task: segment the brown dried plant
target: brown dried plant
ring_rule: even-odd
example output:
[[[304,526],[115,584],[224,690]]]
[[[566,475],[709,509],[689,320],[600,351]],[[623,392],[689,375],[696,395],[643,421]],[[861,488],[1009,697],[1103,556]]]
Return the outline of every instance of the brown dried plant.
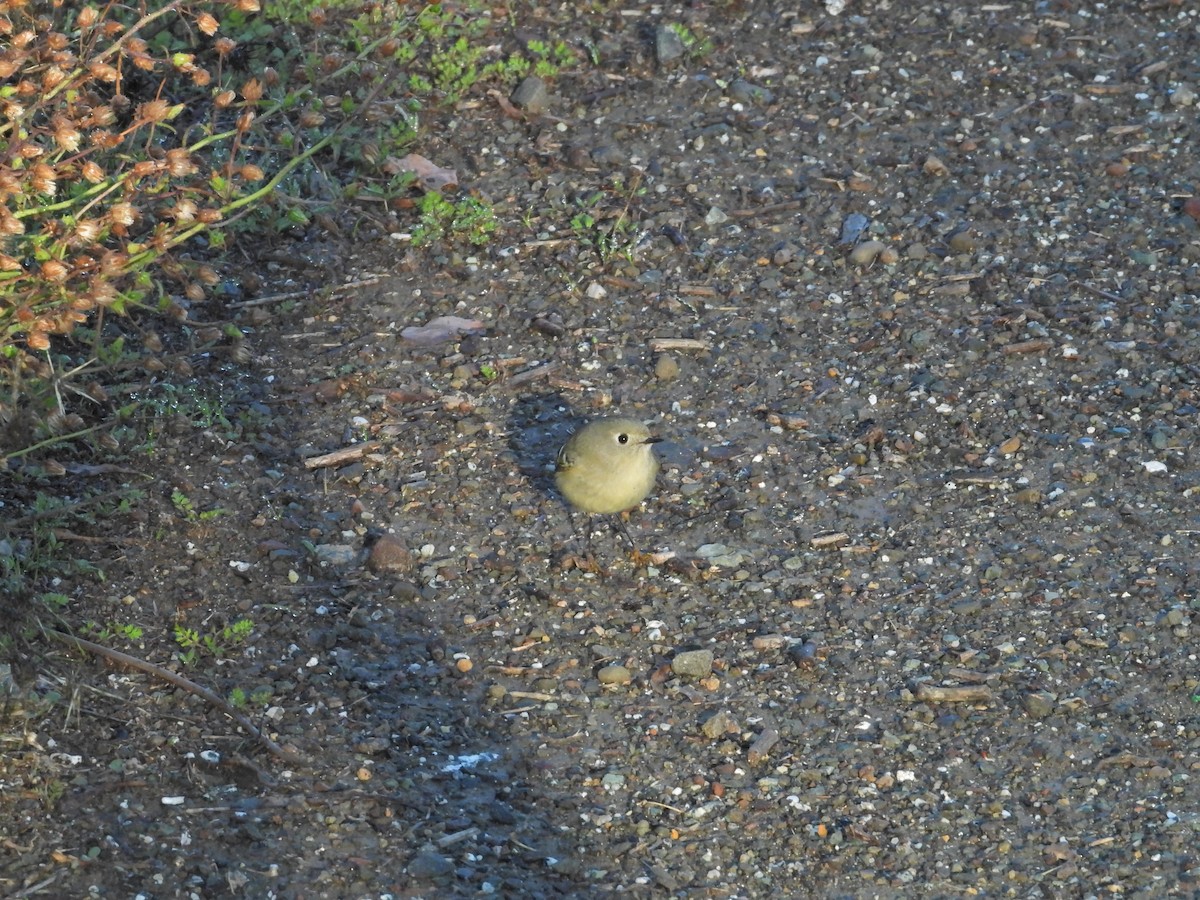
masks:
[[[209,128],[181,127],[187,106],[164,99],[180,93],[178,81],[202,88],[213,76],[191,53],[156,53],[142,36],[156,21],[168,16],[181,17],[210,41],[220,25],[212,12],[178,0],[144,13],[128,27],[108,17],[113,9],[85,6],[71,13],[62,5],[43,15],[20,1],[0,3],[0,166],[0,347],[10,359],[19,353],[17,338],[31,351],[48,350],[51,335],[68,333],[99,310],[123,311],[144,301],[154,284],[145,274],[155,262],[192,237],[223,222],[239,195],[232,185],[249,174],[261,178],[261,170],[232,167],[223,192],[214,188],[213,172],[198,147],[219,138]],[[243,115],[219,140],[240,138],[262,97],[243,95],[229,104]],[[225,5],[256,10],[258,0],[233,0]]]

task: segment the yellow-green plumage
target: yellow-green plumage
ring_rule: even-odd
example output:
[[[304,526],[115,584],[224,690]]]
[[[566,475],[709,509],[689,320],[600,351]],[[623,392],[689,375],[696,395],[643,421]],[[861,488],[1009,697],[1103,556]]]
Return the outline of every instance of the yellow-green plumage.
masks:
[[[659,465],[652,448],[660,439],[653,437],[643,423],[627,418],[602,418],[590,423],[573,435],[560,450],[557,458],[555,480],[559,491],[571,505],[584,512],[604,514],[619,513],[637,506],[653,488]]]

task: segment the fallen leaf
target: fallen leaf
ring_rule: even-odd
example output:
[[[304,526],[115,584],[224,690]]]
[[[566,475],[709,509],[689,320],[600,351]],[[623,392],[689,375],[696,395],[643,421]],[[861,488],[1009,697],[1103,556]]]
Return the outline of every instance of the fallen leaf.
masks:
[[[384,171],[392,175],[404,172],[414,172],[422,188],[427,191],[440,191],[447,187],[457,187],[458,183],[456,170],[441,167],[419,154],[411,153],[400,159],[388,157],[383,166]]]
[[[463,334],[481,333],[487,329],[481,321],[454,316],[441,316],[431,320],[426,326],[408,326],[401,331],[401,337],[408,342],[421,345],[431,345],[451,340]]]

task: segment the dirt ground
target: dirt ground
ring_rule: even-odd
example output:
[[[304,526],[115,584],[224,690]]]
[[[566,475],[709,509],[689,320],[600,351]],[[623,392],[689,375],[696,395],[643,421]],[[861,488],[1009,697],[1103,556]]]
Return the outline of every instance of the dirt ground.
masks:
[[[141,640],[100,640],[228,696],[243,690],[246,715],[286,751],[278,756],[213,705],[159,678],[47,641],[32,672],[18,660],[0,764],[0,894],[7,897],[282,898],[627,897],[1190,897],[1200,892],[1200,667],[1197,656],[1200,513],[1200,209],[1200,10],[1183,2],[904,3],[852,0],[838,16],[809,2],[607,6],[523,12],[519,28],[593,49],[596,61],[553,80],[545,113],[518,121],[487,100],[427,123],[423,152],[496,206],[504,226],[487,247],[410,248],[411,220],[371,218],[228,263],[231,281],[256,279],[244,301],[202,312],[243,328],[250,359],[195,358],[195,382],[147,397],[161,417],[149,452],[116,459],[145,498],[101,522],[76,551],[97,569],[56,579],[74,620],[139,625]],[[658,488],[628,522],[635,550],[603,519],[570,514],[551,486],[553,454],[575,424],[613,412],[645,420],[663,440]],[[702,54],[675,47],[654,29],[672,21],[712,41]],[[441,317],[462,318],[457,334],[404,334]],[[176,625],[201,637],[195,660],[181,662]]]

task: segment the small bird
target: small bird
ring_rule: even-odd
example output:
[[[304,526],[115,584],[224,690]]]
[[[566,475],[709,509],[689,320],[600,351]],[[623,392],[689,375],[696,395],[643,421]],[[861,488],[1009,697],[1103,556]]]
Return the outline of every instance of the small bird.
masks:
[[[573,507],[587,513],[604,514],[620,513],[639,505],[653,488],[660,463],[653,451],[653,444],[660,442],[662,438],[653,437],[643,423],[627,418],[602,418],[589,423],[573,435],[560,450],[557,457],[555,479],[558,490]]]

